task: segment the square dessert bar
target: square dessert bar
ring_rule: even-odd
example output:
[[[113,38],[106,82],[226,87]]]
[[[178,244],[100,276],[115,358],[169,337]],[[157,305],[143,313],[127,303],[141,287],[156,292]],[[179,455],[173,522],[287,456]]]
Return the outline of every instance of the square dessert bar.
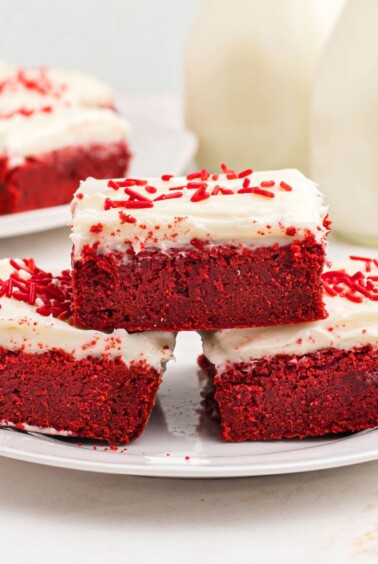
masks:
[[[20,69],[0,64],[0,215],[69,203],[81,179],[91,176],[100,178],[124,175],[128,168],[130,157],[128,145],[128,126],[114,110],[114,94],[108,86],[90,77],[74,71],[65,71],[61,69]]]
[[[37,268],[32,260],[1,260],[0,265],[0,425],[13,427],[27,431],[107,440],[111,443],[128,443],[142,433],[153,407],[165,364],[172,356],[174,337],[171,333],[150,332],[131,335],[121,328],[110,333],[75,328],[70,322],[72,289],[69,271],[56,276]]]
[[[325,260],[325,240],[327,232],[326,209],[316,185],[296,170],[260,172],[246,171],[236,173],[223,166],[224,174],[211,174],[204,170],[178,179],[167,174],[158,179],[88,180],[82,183],[73,200],[73,247],[74,321],[79,326],[104,330],[122,327],[130,331],[155,330],[193,330],[275,325],[315,320],[325,317],[321,276]]]
[[[329,317],[324,320],[292,326],[228,330],[202,333],[204,355],[198,360],[208,377],[205,404],[208,414],[220,420],[222,437],[228,441],[265,440],[313,436],[361,430],[378,426],[378,261],[364,258],[359,261],[355,260],[341,267],[324,273],[325,299]]]

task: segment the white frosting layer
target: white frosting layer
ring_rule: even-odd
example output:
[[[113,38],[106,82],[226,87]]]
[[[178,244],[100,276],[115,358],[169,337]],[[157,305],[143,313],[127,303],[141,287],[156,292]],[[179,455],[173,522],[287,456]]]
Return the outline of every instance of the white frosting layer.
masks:
[[[19,110],[37,110],[47,106],[76,105],[95,107],[100,106],[114,107],[114,92],[108,85],[86,74],[77,71],[58,68],[20,69],[0,61],[0,79],[1,83],[0,102],[0,115],[7,115]]]
[[[10,168],[22,164],[24,158],[70,146],[87,145],[95,143],[106,144],[125,140],[128,134],[128,125],[120,116],[110,109],[114,104],[114,93],[109,86],[81,72],[57,68],[45,69],[44,68],[23,70],[0,61],[0,155],[8,156]]]
[[[83,194],[81,199],[73,199],[73,231],[71,237],[78,255],[83,245],[99,243],[98,252],[105,253],[114,250],[122,250],[125,244],[131,244],[136,254],[145,248],[156,247],[164,251],[170,248],[188,246],[193,237],[218,244],[225,243],[256,245],[290,244],[294,239],[302,239],[310,232],[314,234],[316,241],[322,242],[327,231],[322,224],[327,211],[324,206],[322,197],[315,184],[296,170],[287,169],[274,171],[255,172],[249,176],[251,186],[259,186],[262,181],[275,180],[276,186],[268,189],[276,194],[273,199],[254,194],[237,194],[245,179],[228,180],[224,174],[216,180],[207,180],[209,194],[218,185],[234,191],[233,195],[219,195],[197,202],[190,201],[195,191],[184,188],[182,198],[154,202],[153,208],[135,209],[114,208],[104,211],[105,200],[128,200],[123,189],[116,191],[108,186],[108,181],[91,179],[82,182],[77,194]],[[147,179],[149,185],[157,189],[156,194],[149,194],[144,187],[133,186],[132,189],[152,199],[164,194],[172,194],[169,188],[186,185],[189,181],[185,178],[172,178],[169,182],[158,179]],[[125,222],[120,215],[120,211],[136,219],[135,223]],[[91,226],[99,223],[103,225],[101,233],[91,233]],[[278,188],[281,181],[288,183],[293,189],[289,192]],[[295,227],[295,234],[286,234],[288,227]]]
[[[85,108],[74,107],[57,109],[53,114],[47,113],[35,113],[28,117],[17,115],[7,120],[0,120],[0,152],[9,156],[11,166],[16,166],[26,157],[43,153],[71,146],[77,146],[93,144],[105,144],[123,141],[127,135],[128,128],[126,123],[114,112],[108,109],[98,108]]]
[[[280,354],[302,356],[325,348],[348,349],[369,344],[378,347],[378,301],[372,301],[366,298],[360,303],[355,303],[343,297],[332,297],[325,295],[326,308],[329,315],[327,319],[303,324],[261,328],[220,330],[213,332],[202,332],[203,348],[205,356],[215,365],[222,366],[228,362],[249,362],[267,356],[272,356]],[[345,265],[339,265],[331,270],[344,268],[351,274],[363,269],[362,263],[354,261]],[[378,267],[373,267],[371,274],[378,275]]]
[[[98,331],[75,328],[66,321],[62,321],[51,316],[45,317],[36,312],[37,305],[33,306],[13,298],[7,298],[3,296],[0,300],[0,347],[15,351],[21,349],[27,353],[41,353],[56,350],[62,350],[79,360],[91,356],[113,358],[120,357],[127,365],[144,360],[149,364],[159,369],[162,363],[172,358],[175,339],[173,334],[166,332],[149,332],[129,334],[124,329],[118,329],[109,334]],[[13,270],[8,259],[0,260],[0,279],[5,281]]]

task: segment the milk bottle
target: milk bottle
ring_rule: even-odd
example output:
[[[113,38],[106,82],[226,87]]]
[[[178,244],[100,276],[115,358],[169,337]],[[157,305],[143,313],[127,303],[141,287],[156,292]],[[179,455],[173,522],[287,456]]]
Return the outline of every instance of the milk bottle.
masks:
[[[268,169],[284,167],[296,167],[307,173],[309,104],[314,68],[322,43],[345,0],[204,0],[188,41],[185,59],[185,108],[187,125],[198,135],[200,144],[198,156],[199,165],[215,170],[221,161],[225,161],[235,168],[241,169],[253,166],[257,169]]]
[[[347,0],[344,11],[321,57],[317,73],[311,113],[311,175],[318,181],[330,204],[330,217],[333,221],[333,228],[346,238],[364,244],[378,244],[378,0]]]

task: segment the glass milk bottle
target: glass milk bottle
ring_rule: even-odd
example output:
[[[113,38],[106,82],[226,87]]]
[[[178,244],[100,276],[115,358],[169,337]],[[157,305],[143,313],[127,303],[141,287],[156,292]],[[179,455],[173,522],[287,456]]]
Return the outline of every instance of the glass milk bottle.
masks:
[[[319,181],[330,205],[330,215],[334,230],[350,240],[364,244],[378,245],[378,38],[378,0],[347,0],[345,9],[321,57],[317,74],[311,113],[311,171],[315,180]]]
[[[309,107],[314,68],[322,40],[334,21],[345,0],[204,0],[188,41],[185,60],[185,103],[186,123],[199,137],[198,165],[215,170],[223,160],[232,167],[240,169],[252,166],[257,169],[295,167],[307,172]]]

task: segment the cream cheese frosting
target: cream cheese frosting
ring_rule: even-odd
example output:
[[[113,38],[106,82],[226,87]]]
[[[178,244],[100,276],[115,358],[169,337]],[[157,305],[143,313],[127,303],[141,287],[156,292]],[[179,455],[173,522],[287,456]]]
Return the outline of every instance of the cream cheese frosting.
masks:
[[[249,362],[268,356],[282,355],[293,355],[302,356],[326,348],[347,349],[369,345],[378,346],[378,301],[373,301],[364,296],[361,302],[357,303],[339,295],[332,296],[325,294],[325,302],[328,318],[323,320],[303,324],[272,327],[222,330],[202,333],[204,355],[214,364],[223,367],[226,363]],[[363,263],[356,261],[352,261],[347,263],[334,266],[332,270],[344,270],[350,274],[363,270]],[[378,276],[378,260],[375,265],[371,261],[371,272],[365,272],[366,276]]]
[[[6,116],[21,109],[25,111],[35,111],[45,107],[52,107],[72,105],[95,107],[114,107],[114,92],[108,85],[99,80],[79,71],[59,68],[46,68],[24,69],[12,66],[0,61],[0,116]]]
[[[21,164],[25,158],[71,146],[112,143],[127,140],[129,129],[128,125],[114,110],[114,92],[109,86],[96,79],[78,71],[53,68],[21,69],[0,61],[0,155],[8,157],[8,167],[12,168]]]
[[[109,334],[93,330],[85,330],[74,327],[68,322],[50,316],[46,317],[40,314],[35,310],[42,304],[38,302],[34,305],[16,299],[3,296],[0,299],[0,347],[13,351],[22,350],[27,353],[40,353],[57,350],[62,350],[79,360],[91,356],[100,357],[104,356],[113,359],[119,357],[127,364],[145,361],[152,366],[159,369],[161,364],[173,357],[175,338],[173,334],[166,332],[153,332],[129,334],[124,329],[117,329]],[[0,280],[7,280],[14,270],[8,259],[2,259],[0,263]],[[21,276],[27,280],[28,274],[24,271],[20,271]]]
[[[217,185],[232,193],[225,195],[221,193],[196,202],[192,201],[194,190],[187,187],[189,182],[188,177],[175,177],[165,180],[161,178],[143,179],[147,186],[135,186],[131,188],[154,202],[152,207],[137,209],[126,209],[122,207],[113,207],[106,209],[106,201],[111,200],[117,206],[128,198],[123,188],[116,190],[109,186],[107,181],[90,178],[80,184],[72,205],[73,225],[71,238],[78,256],[83,245],[96,245],[99,253],[123,249],[125,245],[131,245],[136,253],[148,248],[158,248],[164,250],[189,246],[192,239],[200,239],[216,244],[228,243],[255,246],[285,245],[304,238],[311,232],[317,242],[323,242],[327,231],[324,222],[327,212],[322,196],[315,183],[294,169],[254,172],[243,177],[230,179],[225,174],[217,175],[215,181],[211,176],[206,182],[206,190],[210,194]],[[266,197],[253,193],[238,193],[247,180],[253,186],[261,187],[266,182],[273,182],[275,186],[270,189],[275,197]],[[162,195],[172,195],[177,187],[183,187],[182,196],[172,199],[153,201]],[[288,184],[292,191],[280,189],[280,182]],[[93,232],[92,226],[99,224],[102,228]]]
[[[26,157],[72,146],[115,143],[124,141],[128,133],[128,127],[125,121],[111,110],[103,108],[87,108],[74,107],[57,109],[53,114],[47,113],[36,113],[26,117],[17,115],[5,120],[0,120],[0,153],[9,156],[9,167],[18,165]]]

